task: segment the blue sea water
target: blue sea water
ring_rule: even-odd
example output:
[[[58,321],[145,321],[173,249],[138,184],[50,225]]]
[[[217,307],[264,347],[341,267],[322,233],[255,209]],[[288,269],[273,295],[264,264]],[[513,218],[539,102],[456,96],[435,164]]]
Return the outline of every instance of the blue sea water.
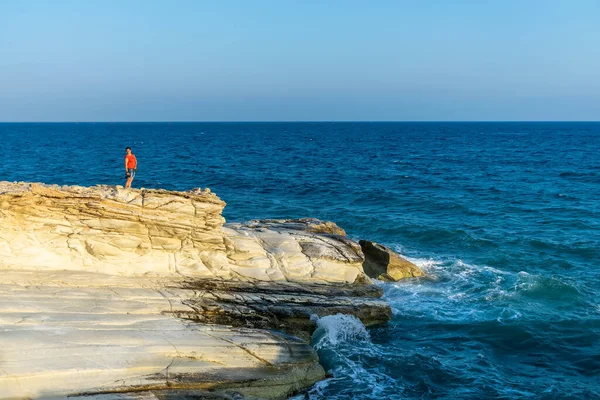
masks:
[[[394,283],[380,283],[393,310],[393,319],[385,326],[367,329],[351,316],[322,317],[312,342],[333,378],[320,382],[303,399],[471,399],[494,398],[567,399],[600,399],[600,123],[89,123],[81,124],[0,124],[0,180],[89,185],[98,184],[123,184],[124,147],[131,146],[140,163],[134,186],[185,190],[196,187],[209,187],[228,203],[224,215],[228,221],[262,218],[316,217],[337,222],[354,238],[366,238],[390,246],[423,267],[432,278]]]

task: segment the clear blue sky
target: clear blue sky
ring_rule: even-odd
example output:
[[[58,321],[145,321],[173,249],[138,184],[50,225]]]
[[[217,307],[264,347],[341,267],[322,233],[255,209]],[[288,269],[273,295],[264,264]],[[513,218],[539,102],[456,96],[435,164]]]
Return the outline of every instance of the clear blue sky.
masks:
[[[489,0],[454,1],[250,0],[176,1],[126,0],[20,1],[0,0],[0,121],[135,121],[370,120],[600,120],[600,0]]]

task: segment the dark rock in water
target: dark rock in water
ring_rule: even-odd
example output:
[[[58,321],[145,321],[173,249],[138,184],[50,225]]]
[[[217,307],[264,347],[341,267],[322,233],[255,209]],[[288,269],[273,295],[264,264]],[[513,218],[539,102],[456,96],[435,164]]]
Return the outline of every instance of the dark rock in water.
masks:
[[[363,264],[364,271],[369,277],[382,280],[393,281],[397,281],[401,279],[425,276],[424,272],[417,266],[386,247],[377,243],[365,240],[360,240],[359,243],[365,256],[365,260]]]
[[[213,280],[196,280],[185,282],[181,288],[192,289],[195,296],[184,302],[197,312],[174,312],[179,317],[205,323],[230,325],[236,327],[271,329],[280,330],[309,341],[316,327],[316,323],[312,316],[317,315],[321,317],[341,313],[355,316],[368,326],[384,323],[391,318],[391,310],[388,304],[379,298],[383,293],[382,289],[372,285],[332,285],[285,283],[217,281]]]

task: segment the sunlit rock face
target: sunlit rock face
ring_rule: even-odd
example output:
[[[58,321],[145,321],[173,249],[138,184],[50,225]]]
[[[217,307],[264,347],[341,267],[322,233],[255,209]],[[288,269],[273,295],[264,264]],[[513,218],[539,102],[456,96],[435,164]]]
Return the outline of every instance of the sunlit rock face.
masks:
[[[127,277],[77,271],[38,271],[18,270],[0,274],[0,397],[4,399],[131,391],[170,389],[234,391],[246,395],[257,394],[263,398],[282,398],[323,378],[324,372],[313,349],[306,343],[294,337],[261,329],[251,329],[231,326],[202,324],[176,317],[178,313],[194,314],[196,310],[185,304],[194,291],[176,288],[178,281],[139,277]]]
[[[225,203],[212,193],[197,191],[184,193],[155,190],[128,190],[104,186],[88,188],[47,186],[35,184],[0,184],[0,215],[2,222],[0,229],[0,265],[16,268],[49,269],[69,269],[129,275],[181,273],[199,275],[212,273],[202,261],[202,257],[215,252],[225,252],[225,246],[221,230],[224,220],[221,213]]]
[[[225,203],[209,191],[172,192],[161,190],[130,190],[105,186],[91,187],[65,187],[25,184],[0,183],[0,265],[17,269],[71,269],[123,275],[164,274],[176,274],[198,277],[215,277],[272,281],[339,283],[351,283],[364,277],[362,266],[364,259],[360,246],[341,235],[343,231],[334,224],[312,220],[251,222],[247,224],[230,224],[223,226],[225,221],[221,214]]]
[[[227,224],[223,229],[229,249],[228,256],[232,265],[230,269],[243,276],[250,276],[255,279],[279,281],[335,283],[352,283],[361,279],[367,279],[362,266],[364,258],[360,245],[344,236],[302,229],[302,227],[313,228],[309,223],[304,223],[300,220],[267,220],[265,221],[251,221],[247,223]]]
[[[64,187],[22,183],[0,183],[0,398],[46,398],[114,393],[134,399],[141,392],[159,398],[167,393],[194,396],[210,392],[210,396],[280,399],[304,389],[325,376],[315,351],[306,343],[315,327],[314,317],[342,313],[355,315],[366,325],[382,323],[390,319],[390,307],[380,299],[382,290],[372,285],[363,271],[364,256],[358,243],[348,239],[336,224],[314,220],[270,220],[226,225],[221,213],[225,203],[209,191],[172,192],[161,190],[127,190],[117,187]]]

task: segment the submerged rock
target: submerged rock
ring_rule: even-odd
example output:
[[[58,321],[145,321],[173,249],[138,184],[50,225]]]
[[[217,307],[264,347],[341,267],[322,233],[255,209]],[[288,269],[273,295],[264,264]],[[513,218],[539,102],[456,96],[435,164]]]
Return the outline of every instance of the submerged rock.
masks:
[[[407,278],[425,276],[424,272],[417,266],[386,247],[377,243],[366,240],[360,240],[359,243],[364,254],[365,260],[363,264],[364,272],[370,277],[375,279],[396,281]]]
[[[239,397],[281,399],[307,388],[326,375],[315,352],[307,343],[316,326],[315,318],[340,313],[354,315],[367,326],[389,321],[391,310],[362,269],[366,261],[360,245],[344,236],[345,232],[333,223],[313,219],[253,221],[227,225],[221,214],[225,203],[208,190],[177,192],[103,186],[87,187],[0,182],[0,395],[0,399],[27,397],[78,396],[120,393],[118,398],[138,398],[135,393],[148,393],[157,398],[170,398],[167,393],[195,398],[209,391],[214,398]]]

